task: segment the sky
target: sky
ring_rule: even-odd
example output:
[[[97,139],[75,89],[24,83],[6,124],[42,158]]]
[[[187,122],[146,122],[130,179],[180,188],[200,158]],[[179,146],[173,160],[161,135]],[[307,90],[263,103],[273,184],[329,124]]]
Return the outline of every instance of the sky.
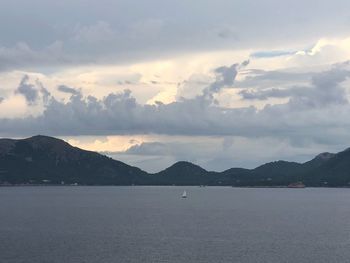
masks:
[[[208,170],[221,171],[233,167],[253,168],[268,161],[281,160],[304,162],[323,152],[337,152],[350,147],[350,32],[350,2],[343,0],[326,1],[302,0],[215,0],[170,1],[166,0],[101,0],[97,1],[69,0],[53,1],[41,0],[0,1],[0,137],[23,138],[39,134],[58,137],[84,149],[97,151],[150,172],[157,172],[178,161],[190,161]]]

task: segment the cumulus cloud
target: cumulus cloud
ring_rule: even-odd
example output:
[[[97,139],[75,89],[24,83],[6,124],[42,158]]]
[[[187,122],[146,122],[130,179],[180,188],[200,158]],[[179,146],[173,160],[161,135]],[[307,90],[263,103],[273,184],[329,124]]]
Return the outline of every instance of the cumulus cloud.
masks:
[[[17,88],[15,91],[15,94],[19,94],[23,96],[24,96],[28,105],[32,106],[37,104],[39,100],[41,100],[45,103],[47,103],[49,98],[51,95],[49,91],[43,86],[41,82],[37,80],[35,84],[30,83],[30,80],[28,75],[24,75]]]
[[[242,90],[238,93],[246,100],[266,100],[270,98],[290,98],[289,104],[293,105],[314,107],[321,106],[326,106],[330,104],[344,104],[348,102],[346,97],[346,90],[340,84],[350,77],[350,71],[341,67],[348,64],[345,62],[339,67],[335,67],[329,70],[313,75],[311,81],[311,85],[305,86],[294,86],[286,88],[257,89],[253,90]]]
[[[179,83],[177,89],[177,99],[192,98],[199,96],[207,97],[207,99],[213,99],[213,95],[219,93],[222,89],[227,88],[232,88],[233,84],[234,84],[239,70],[249,65],[249,60],[245,60],[240,64],[237,63],[230,66],[222,66],[217,68],[213,70],[215,76],[213,82],[205,75],[199,75],[197,74],[190,76],[190,78],[182,83]]]
[[[34,85],[28,83],[29,79],[29,78],[26,74],[22,79],[18,87],[15,92],[24,96],[28,104],[31,105],[35,104],[39,98],[39,92]]]
[[[249,138],[258,137],[269,137],[284,138],[290,140],[294,143],[301,143],[310,140],[327,143],[350,139],[347,131],[350,127],[348,116],[350,109],[345,90],[341,85],[349,76],[349,72],[342,66],[336,66],[331,69],[314,76],[309,86],[299,88],[297,93],[291,89],[285,94],[278,94],[278,96],[290,96],[288,102],[283,104],[267,105],[259,110],[253,106],[237,108],[227,108],[214,103],[212,97],[200,95],[190,99],[185,99],[168,104],[158,103],[153,105],[141,104],[133,97],[130,90],[110,94],[101,99],[91,96],[71,96],[67,102],[57,100],[50,96],[42,114],[36,117],[31,117],[16,119],[0,119],[0,134],[21,136],[39,133],[55,135],[108,135],[139,134],[155,134],[201,136],[241,136]],[[223,78],[222,83],[232,83],[232,73],[228,73],[228,79]],[[233,70],[238,66],[225,68]],[[162,145],[153,145],[160,149]],[[219,82],[216,78],[213,83]],[[272,93],[265,96],[273,96]]]
[[[239,64],[234,64],[230,66],[223,66],[219,67],[214,70],[215,76],[215,81],[208,86],[208,87],[203,90],[203,94],[205,95],[209,95],[220,92],[223,88],[227,87],[231,87],[234,83],[237,76],[238,72],[239,69],[245,67],[249,64],[249,60],[247,60]]]
[[[179,100],[183,98],[193,98],[202,94],[203,92],[203,87],[207,87],[212,81],[212,80],[208,75],[202,74],[192,74],[189,78],[182,82],[177,84],[177,92],[176,96],[177,100]]]
[[[213,70],[214,75],[214,81],[210,81],[207,75],[201,75],[197,74],[190,76],[190,78],[182,83],[179,83],[177,90],[177,98],[179,99],[198,96],[209,97],[206,99],[212,99],[213,95],[218,93],[225,88],[231,88],[235,82],[239,70],[249,65],[249,60],[245,60],[240,64],[236,63],[229,66],[221,66]]]
[[[350,76],[350,71],[340,68],[334,68],[330,70],[320,73],[312,77],[312,85],[311,89],[305,89],[305,94],[298,94],[291,99],[291,103],[302,104],[307,104],[313,106],[319,106],[323,107],[332,104],[344,104],[348,103],[346,96],[346,92],[344,88],[339,85],[343,82]]]

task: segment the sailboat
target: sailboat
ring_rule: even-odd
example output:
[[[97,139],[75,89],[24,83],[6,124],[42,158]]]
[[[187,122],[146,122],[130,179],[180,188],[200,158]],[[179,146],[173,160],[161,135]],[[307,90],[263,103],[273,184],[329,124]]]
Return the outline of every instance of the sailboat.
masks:
[[[185,190],[182,195],[182,198],[187,198],[187,194]]]

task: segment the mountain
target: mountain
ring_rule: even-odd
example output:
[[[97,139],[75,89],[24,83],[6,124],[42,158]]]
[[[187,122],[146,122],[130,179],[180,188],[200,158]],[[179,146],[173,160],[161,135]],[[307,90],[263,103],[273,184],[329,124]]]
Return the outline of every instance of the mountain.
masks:
[[[210,183],[210,173],[201,167],[196,165],[189,162],[182,161],[174,164],[168,168],[160,172],[153,175],[158,184],[168,184],[169,181],[171,184],[180,185],[206,185]]]
[[[152,176],[158,184],[195,185],[219,185],[242,186],[285,186],[299,181],[303,182],[308,186],[331,186],[335,187],[344,186],[350,186],[350,149],[336,154],[324,152],[318,155],[311,160],[304,163],[289,162],[280,160],[264,164],[254,169],[232,168],[222,172],[210,172],[198,166],[188,162],[179,162],[168,168]]]
[[[133,167],[94,152],[82,150],[69,144],[62,140],[45,136],[35,136],[30,138],[20,140],[0,139],[0,181],[12,183],[39,183],[46,182],[56,184],[63,182],[67,183],[92,184],[99,184],[104,185],[108,184],[127,185],[135,183],[145,183],[149,175],[138,168]]]
[[[345,149],[347,150],[337,153],[323,161],[320,165],[309,171],[306,175],[305,173],[303,178],[306,183],[310,185],[317,186],[350,186],[350,149]]]
[[[309,161],[304,163],[304,167],[308,167],[308,169],[311,169],[319,167],[321,165],[329,160],[335,156],[337,155],[333,153],[324,152],[316,156],[316,157]]]
[[[208,171],[192,163],[181,161],[158,173],[150,174],[140,169],[126,164],[95,152],[83,150],[72,146],[62,140],[46,136],[39,135],[30,138],[17,140],[11,139],[0,139],[0,184],[59,184],[63,183],[68,184],[97,185],[214,185],[241,186],[285,186],[295,182],[302,181],[308,186],[350,186],[350,149],[335,154],[329,153],[321,153],[311,160],[304,163],[289,162],[281,160],[264,164],[254,169],[232,168],[222,172],[216,172]]]

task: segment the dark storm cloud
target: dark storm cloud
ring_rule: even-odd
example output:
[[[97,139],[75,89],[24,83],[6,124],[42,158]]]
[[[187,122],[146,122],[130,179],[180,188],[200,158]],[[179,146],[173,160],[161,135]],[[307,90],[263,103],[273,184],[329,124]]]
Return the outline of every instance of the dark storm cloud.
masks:
[[[57,87],[57,90],[61,92],[66,93],[73,95],[81,95],[81,91],[79,90],[77,90],[73,88],[69,87],[65,85],[61,85]]]

